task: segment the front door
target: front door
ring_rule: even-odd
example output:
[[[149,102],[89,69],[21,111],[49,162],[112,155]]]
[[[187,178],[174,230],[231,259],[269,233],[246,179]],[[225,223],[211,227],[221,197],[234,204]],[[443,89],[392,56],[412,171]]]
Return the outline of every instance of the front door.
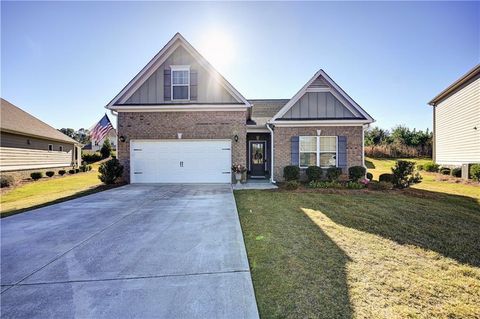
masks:
[[[265,141],[250,141],[250,173],[251,177],[265,177],[265,151],[266,145]]]

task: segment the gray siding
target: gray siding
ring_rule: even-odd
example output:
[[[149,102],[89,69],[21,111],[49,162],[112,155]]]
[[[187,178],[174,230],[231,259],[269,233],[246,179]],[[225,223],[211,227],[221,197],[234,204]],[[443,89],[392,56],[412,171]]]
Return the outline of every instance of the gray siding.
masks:
[[[329,92],[308,92],[288,110],[282,118],[285,119],[302,119],[341,118],[351,118],[353,119],[361,117],[358,114],[354,114]]]
[[[55,167],[60,167],[71,166],[73,163],[73,151],[74,145],[53,141],[29,137],[25,136],[2,132],[1,136],[0,151],[0,170],[5,171],[29,169]],[[48,151],[48,144],[53,144],[53,151]],[[60,146],[63,146],[63,151],[58,150]]]
[[[223,86],[219,84],[217,80],[212,77],[208,71],[204,68],[180,45],[167,59],[127,101],[125,104],[151,104],[174,103],[180,103],[177,101],[164,100],[164,69],[169,69],[171,65],[190,65],[191,70],[197,71],[197,99],[190,103],[239,103]]]

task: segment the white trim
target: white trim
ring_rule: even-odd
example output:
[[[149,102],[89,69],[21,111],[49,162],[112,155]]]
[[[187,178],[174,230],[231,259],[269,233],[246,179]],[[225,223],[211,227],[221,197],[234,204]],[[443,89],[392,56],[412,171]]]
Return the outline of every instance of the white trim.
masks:
[[[327,126],[362,126],[365,124],[365,120],[344,120],[341,122],[329,120],[314,120],[292,121],[282,121],[276,120],[278,121],[274,121],[268,122],[278,127],[304,127]]]
[[[116,106],[113,110],[117,112],[181,112],[204,111],[225,111],[229,112],[238,111],[245,111],[247,107],[243,105],[227,106],[229,105],[205,105],[187,104],[182,105],[149,105],[127,106],[129,105],[121,106]]]
[[[188,65],[172,65],[170,66],[171,70],[171,78],[170,82],[171,82],[170,88],[171,92],[171,101],[177,101],[175,102],[182,101],[190,101],[190,66]],[[176,84],[174,85],[173,80],[174,76],[173,75],[174,72],[178,72],[179,71],[188,71],[188,82],[186,85],[184,84]],[[188,90],[187,89],[188,93],[187,99],[174,99],[174,94],[173,90],[174,86],[183,86],[187,86]]]
[[[248,124],[246,128],[247,133],[270,133],[270,132],[267,127],[263,128],[264,127],[250,127],[249,129]]]
[[[365,111],[352,99],[321,69],[316,72],[314,76],[294,95],[290,101],[286,104],[273,116],[272,121],[274,121],[283,116],[292,106],[296,104],[300,99],[307,91],[314,92],[325,92],[325,89],[321,88],[308,88],[319,76],[322,76],[325,80],[333,89],[328,91],[335,95],[334,90],[339,93],[346,101],[348,101],[355,110],[367,119],[362,121],[365,123],[371,123],[375,120]]]
[[[270,179],[271,183],[275,184],[276,182],[274,179],[274,132],[268,123],[266,125],[267,128],[270,132],[270,145],[271,154],[270,163],[271,167],[270,172]]]
[[[212,66],[180,33],[176,33],[175,35],[147,64],[106,106],[107,109],[115,109],[113,107],[117,102],[124,103],[158,68],[158,67],[164,63],[171,53],[181,45],[196,59],[198,63],[212,73],[213,73],[213,78],[215,79],[240,102],[244,104],[248,107],[252,105],[217,71]]]
[[[298,164],[299,168],[308,168],[308,166],[301,166],[300,155],[301,155],[300,146],[300,141],[301,137],[315,137],[316,139],[316,166],[317,166],[323,169],[326,169],[332,166],[328,166],[324,167],[320,166],[320,154],[325,153],[334,153],[331,151],[322,151],[320,147],[320,138],[325,137],[335,137],[336,150],[335,153],[335,167],[338,167],[338,136],[323,136],[301,135],[303,136],[299,136],[299,145],[298,156],[299,156],[298,160]],[[312,152],[302,152],[305,153],[314,153]]]

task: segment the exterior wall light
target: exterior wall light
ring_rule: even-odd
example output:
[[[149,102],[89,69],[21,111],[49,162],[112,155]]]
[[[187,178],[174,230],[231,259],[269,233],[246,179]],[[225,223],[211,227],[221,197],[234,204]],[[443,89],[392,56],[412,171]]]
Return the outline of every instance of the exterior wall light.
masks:
[[[238,135],[234,135],[234,141],[237,142],[238,142],[239,138]]]
[[[178,139],[182,139],[182,137],[183,133],[177,133],[177,137]]]
[[[126,137],[124,136],[120,136],[119,139],[120,142],[125,142],[126,141]]]

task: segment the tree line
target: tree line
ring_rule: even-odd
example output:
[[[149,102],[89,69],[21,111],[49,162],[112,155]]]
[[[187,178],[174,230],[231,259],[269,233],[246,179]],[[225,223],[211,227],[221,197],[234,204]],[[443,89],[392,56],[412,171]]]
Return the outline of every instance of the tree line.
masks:
[[[432,157],[432,149],[433,133],[428,130],[428,127],[425,131],[421,130],[411,129],[403,125],[399,125],[389,130],[376,127],[371,128],[365,132],[365,152],[366,156],[375,157],[387,157],[396,158],[403,157],[407,158],[416,157]]]

